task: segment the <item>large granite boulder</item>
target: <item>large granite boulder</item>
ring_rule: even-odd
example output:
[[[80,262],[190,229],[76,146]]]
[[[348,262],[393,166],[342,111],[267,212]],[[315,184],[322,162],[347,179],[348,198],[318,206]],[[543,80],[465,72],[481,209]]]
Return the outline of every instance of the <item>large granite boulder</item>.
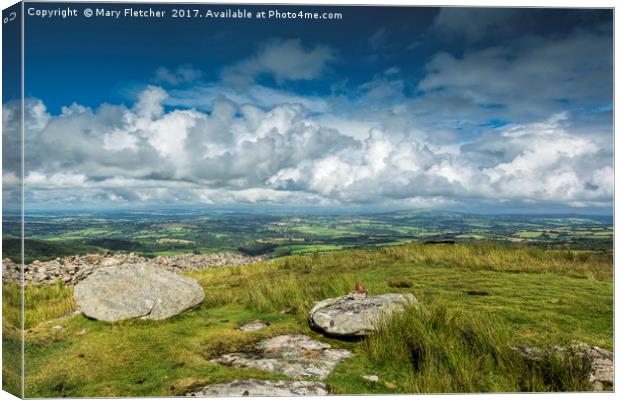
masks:
[[[206,397],[229,397],[233,396],[237,397],[246,396],[312,396],[327,395],[328,391],[326,385],[320,382],[304,381],[290,381],[240,380],[236,380],[231,382],[219,384],[209,385],[195,391],[188,393],[187,396]]]
[[[417,299],[411,294],[387,294],[372,296],[368,296],[364,293],[352,293],[345,296],[327,299],[316,303],[309,313],[309,323],[312,328],[330,335],[337,336],[355,337],[364,336],[376,330],[379,322],[383,319],[388,318],[392,313],[405,310],[406,306],[410,304],[417,304]]]
[[[326,379],[339,362],[353,355],[350,351],[342,349],[333,349],[330,344],[317,341],[306,335],[298,334],[294,335],[281,335],[261,341],[256,347],[243,352],[223,354],[211,360],[222,365],[241,368],[254,368],[274,373],[278,373],[299,379]]]
[[[138,318],[159,320],[168,318],[178,314],[185,310],[196,306],[204,300],[204,291],[196,280],[167,271],[161,267],[144,264],[126,264],[97,270],[85,279],[77,284],[74,289],[74,299],[85,316],[99,320],[112,322],[132,318]]]

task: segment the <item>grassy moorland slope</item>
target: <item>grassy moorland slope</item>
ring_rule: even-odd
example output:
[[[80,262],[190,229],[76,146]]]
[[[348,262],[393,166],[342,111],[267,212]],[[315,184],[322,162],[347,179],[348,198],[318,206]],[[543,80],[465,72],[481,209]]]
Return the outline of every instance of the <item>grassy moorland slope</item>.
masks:
[[[53,320],[74,310],[70,289],[59,286],[26,288],[26,397],[181,395],[194,386],[246,378],[291,379],[257,370],[228,368],[207,361],[221,352],[243,349],[265,337],[286,333],[305,333],[338,347],[353,350],[355,356],[342,362],[326,381],[333,393],[390,393],[587,390],[587,368],[577,360],[547,360],[529,365],[510,347],[523,344],[549,346],[578,340],[613,350],[613,319],[612,256],[607,254],[508,247],[490,244],[461,244],[453,245],[405,245],[369,251],[356,250],[286,257],[268,263],[190,273],[205,288],[206,300],[200,307],[165,321],[134,320],[111,324],[86,319],[80,315]],[[308,329],[306,314],[315,301],[349,292],[360,279],[372,294],[393,292],[414,293],[424,306],[419,310],[413,309],[385,324],[377,335],[355,342],[326,338]],[[240,324],[259,318],[272,324],[260,332],[243,332],[236,329]],[[379,374],[381,383],[366,382],[361,375]],[[5,299],[18,295],[16,288],[4,287]],[[4,307],[5,319],[17,311]]]

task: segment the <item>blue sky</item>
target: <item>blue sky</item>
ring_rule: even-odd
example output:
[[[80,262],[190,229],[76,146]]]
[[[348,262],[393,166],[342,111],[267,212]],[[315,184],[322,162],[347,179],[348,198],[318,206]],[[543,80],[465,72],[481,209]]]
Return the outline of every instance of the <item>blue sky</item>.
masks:
[[[26,90],[30,153],[25,186],[32,201],[41,204],[122,204],[187,202],[203,204],[287,204],[341,206],[440,208],[502,211],[609,212],[613,194],[612,135],[612,13],[608,10],[501,9],[277,6],[281,11],[340,11],[345,18],[336,21],[196,19],[110,19],[102,18],[44,19],[26,16]],[[125,9],[125,4],[106,4],[107,9]],[[56,4],[43,4],[37,8],[56,9]],[[198,6],[219,11],[227,6]],[[245,7],[252,12],[267,7]]]
[[[391,67],[397,60],[406,71],[409,79],[418,80],[422,77],[424,62],[437,50],[430,46],[417,46],[417,50],[400,54],[401,50],[421,39],[433,21],[438,9],[417,8],[406,11],[395,8],[334,7],[328,10],[342,12],[345,19],[337,21],[272,20],[268,22],[253,20],[198,20],[178,19],[148,20],[122,19],[112,22],[108,19],[80,18],[68,23],[62,20],[28,19],[28,36],[27,95],[50,99],[49,107],[57,111],[66,104],[75,101],[94,107],[103,102],[132,102],[132,92],[147,82],[159,65],[174,68],[183,64],[190,64],[201,71],[205,81],[217,81],[222,69],[255,53],[262,44],[275,38],[301,40],[305,47],[310,48],[319,45],[328,45],[338,53],[338,62],[331,63],[325,73],[311,80],[287,81],[278,86],[270,75],[261,76],[258,83],[308,94],[329,95],[335,82],[347,79],[352,88],[370,80],[378,72]],[[277,7],[282,10],[325,11],[326,7]],[[93,72],[105,67],[105,73],[93,78]],[[71,78],[71,85],[64,79],[49,80],[50,76]],[[124,5],[110,5],[109,8],[123,10]],[[243,7],[254,12],[265,7]],[[212,6],[213,11],[228,8]],[[170,6],[162,6],[170,12]]]

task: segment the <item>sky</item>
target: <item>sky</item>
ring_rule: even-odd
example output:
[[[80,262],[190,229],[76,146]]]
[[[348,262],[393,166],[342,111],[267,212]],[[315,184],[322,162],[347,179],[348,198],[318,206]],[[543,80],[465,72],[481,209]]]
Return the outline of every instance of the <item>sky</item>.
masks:
[[[38,207],[135,206],[150,204],[273,205],[383,209],[423,208],[492,212],[611,213],[613,194],[612,14],[611,10],[272,6],[282,11],[342,12],[343,20],[280,20],[84,18],[82,5],[77,5],[80,16],[72,19],[25,17],[26,201]],[[16,101],[3,94],[5,158],[16,145]],[[18,172],[4,166],[3,177],[5,188],[18,183]],[[202,10],[224,10],[226,6],[193,6]],[[37,4],[37,9],[58,9],[58,4]],[[107,3],[106,9],[123,9],[130,6]],[[250,12],[268,8],[247,6]]]

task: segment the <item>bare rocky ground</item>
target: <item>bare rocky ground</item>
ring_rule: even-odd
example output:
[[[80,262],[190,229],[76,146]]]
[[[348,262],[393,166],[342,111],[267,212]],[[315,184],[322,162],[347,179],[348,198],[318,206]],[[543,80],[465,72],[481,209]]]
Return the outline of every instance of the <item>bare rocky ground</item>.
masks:
[[[315,340],[306,335],[299,334],[295,335],[283,335],[264,340],[254,348],[244,352],[224,354],[210,361],[227,366],[235,367],[260,369],[273,373],[280,373],[297,379],[325,379],[340,361],[353,355],[350,351],[341,349],[333,349],[330,344]]]
[[[342,349],[333,349],[331,345],[302,334],[292,334],[273,337],[262,341],[253,347],[243,352],[223,354],[209,361],[230,367],[241,368],[254,368],[273,373],[283,374],[299,380],[289,381],[261,381],[255,380],[237,381],[221,384],[208,385],[187,394],[187,396],[293,396],[326,395],[330,392],[324,383],[306,380],[321,380],[327,378],[338,363],[347,358],[354,356],[352,352]]]
[[[220,384],[211,385],[187,394],[187,396],[204,397],[224,397],[233,396],[237,397],[246,396],[311,396],[328,395],[328,390],[325,384],[319,382],[307,381],[275,381],[253,380],[241,381],[237,380],[231,382]]]
[[[105,254],[91,254],[79,256],[71,256],[59,258],[49,261],[35,261],[24,266],[24,281],[26,285],[35,285],[50,284],[58,281],[68,286],[73,286],[87,277],[100,268],[113,267],[128,264],[138,265],[149,264],[162,267],[168,271],[175,273],[193,271],[204,269],[214,269],[232,265],[244,265],[264,261],[266,257],[250,257],[239,254],[231,253],[199,254],[188,254],[168,256],[158,256],[152,259],[148,259],[132,253],[107,253]],[[19,264],[4,258],[2,276],[4,282],[20,283]]]

